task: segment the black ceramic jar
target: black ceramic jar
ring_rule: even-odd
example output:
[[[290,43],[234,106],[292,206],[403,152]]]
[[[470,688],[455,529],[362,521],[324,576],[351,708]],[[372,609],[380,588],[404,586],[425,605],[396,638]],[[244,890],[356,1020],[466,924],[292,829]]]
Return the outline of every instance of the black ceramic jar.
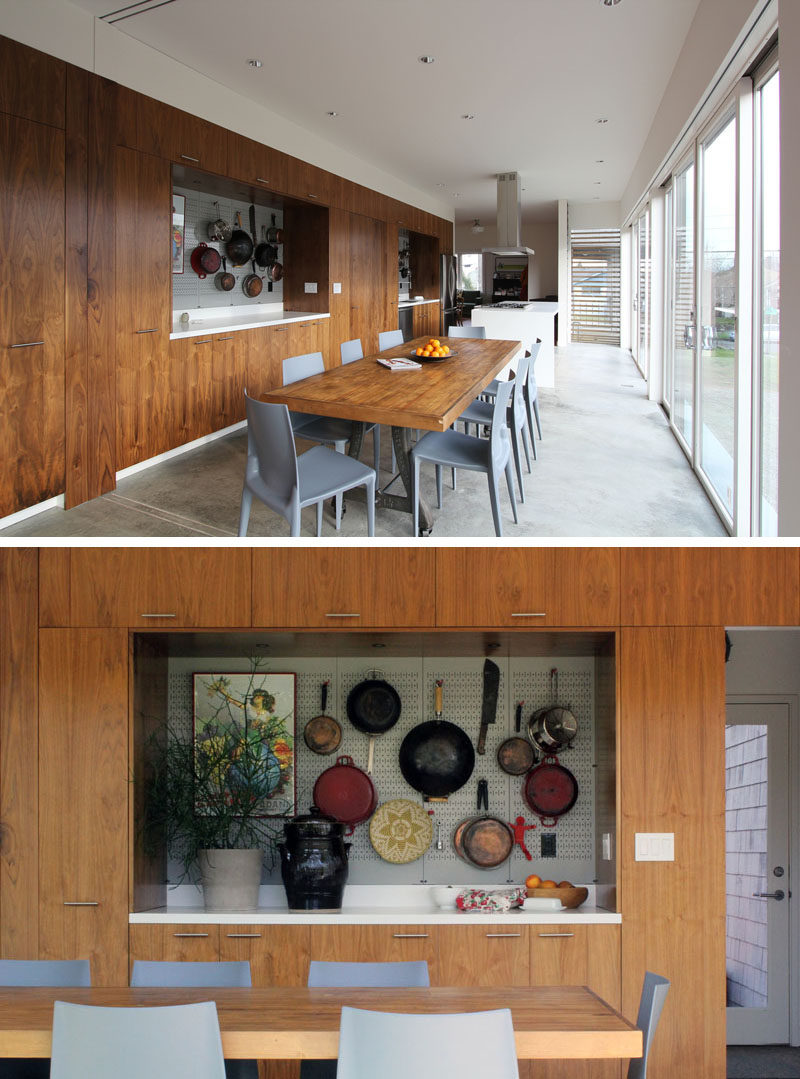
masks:
[[[278,844],[281,860],[281,872],[290,911],[297,912],[314,911],[339,913],[348,872],[347,856],[350,846],[344,842],[345,824],[323,814],[316,806],[312,806],[309,812],[286,821],[284,843]]]

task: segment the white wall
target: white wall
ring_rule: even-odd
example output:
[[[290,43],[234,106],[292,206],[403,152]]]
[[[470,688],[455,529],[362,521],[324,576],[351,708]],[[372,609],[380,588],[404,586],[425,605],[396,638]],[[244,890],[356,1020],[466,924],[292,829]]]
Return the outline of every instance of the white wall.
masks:
[[[755,9],[762,7],[763,0],[700,0],[697,11],[648,135],[621,201],[622,220],[626,218],[649,187],[653,177],[734,46]],[[787,0],[795,5],[797,0]]]
[[[732,643],[731,656],[726,668],[726,694],[732,695],[777,693],[784,694],[800,694],[800,631],[792,629],[757,629],[739,630],[731,629],[729,633]]]
[[[569,229],[601,228],[619,228],[621,220],[620,215],[620,204],[616,202],[575,202],[569,201]]]
[[[556,222],[534,222],[521,226],[521,244],[534,250],[533,271],[529,273],[529,296],[535,298],[558,293],[558,226]],[[483,233],[475,234],[471,232],[472,222],[455,225],[454,253],[473,253],[496,243],[497,237],[495,224],[486,224]],[[484,292],[491,291],[491,278],[495,256],[487,253],[484,257]]]
[[[0,7],[0,33],[176,107],[281,150],[372,189],[447,219],[453,219],[452,208],[426,193],[352,155],[277,114],[91,16],[66,0],[2,0]],[[225,13],[220,11],[220,33],[234,33],[225,21]]]

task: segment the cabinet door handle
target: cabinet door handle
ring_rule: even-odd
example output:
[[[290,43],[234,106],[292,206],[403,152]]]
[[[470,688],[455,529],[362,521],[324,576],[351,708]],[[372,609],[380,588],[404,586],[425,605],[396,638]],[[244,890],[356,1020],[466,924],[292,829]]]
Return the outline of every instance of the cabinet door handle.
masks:
[[[207,932],[177,932],[172,935],[177,938],[207,938],[210,934]]]
[[[147,334],[152,333],[159,332],[159,328],[157,326],[156,328],[142,329],[135,331],[138,334]]]
[[[174,618],[176,617],[175,613],[143,613],[139,616],[142,618]]]
[[[205,339],[201,340],[196,340],[195,343],[197,345],[211,343],[211,339]]]
[[[521,935],[521,933],[517,932],[515,933],[487,933],[485,934],[487,938],[519,938]]]
[[[220,337],[216,339],[218,342],[225,341],[233,340],[234,338],[232,334],[231,336],[221,337]]]
[[[360,612],[355,612],[333,613],[327,612],[324,617],[331,618],[356,618],[360,617]]]
[[[541,618],[546,617],[546,612],[511,612],[511,618],[532,617]]]
[[[396,939],[427,939],[430,935],[427,933],[393,933],[393,937]]]
[[[359,308],[358,304],[353,306],[351,306],[351,310],[358,310]]]
[[[256,938],[260,939],[263,934],[257,933],[230,933],[226,934],[228,938]]]
[[[181,153],[180,155],[181,159],[189,161],[193,163],[199,163],[200,159],[192,156]]]
[[[12,349],[17,349],[38,346],[44,345],[45,341],[41,340],[39,341],[35,341],[20,343],[13,344],[9,346]]]
[[[264,178],[260,177],[256,177],[257,181],[262,183],[269,184],[271,180]]]
[[[317,194],[309,193],[307,191],[307,197],[314,199],[317,199],[319,196]]]
[[[100,905],[99,901],[64,901],[62,905],[73,907],[97,907]]]
[[[537,935],[541,938],[570,938],[574,936],[574,932],[556,932],[554,933],[540,933]]]

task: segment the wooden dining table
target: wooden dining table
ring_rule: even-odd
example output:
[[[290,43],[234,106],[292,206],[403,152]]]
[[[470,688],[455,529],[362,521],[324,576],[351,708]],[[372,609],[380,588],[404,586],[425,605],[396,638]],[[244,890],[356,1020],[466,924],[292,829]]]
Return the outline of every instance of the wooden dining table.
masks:
[[[420,360],[420,370],[392,371],[377,362],[378,357],[409,357],[428,337],[420,337],[400,345],[262,394],[261,399],[268,402],[286,404],[290,410],[352,420],[353,425],[348,453],[355,458],[360,455],[366,424],[378,423],[391,426],[398,471],[405,489],[403,495],[390,492],[387,485],[376,494],[376,505],[412,513],[411,491],[410,434],[411,430],[446,431],[480,392],[515,358],[522,348],[521,341],[462,338],[439,339],[448,343],[453,353],[443,360]],[[433,525],[433,515],[425,500],[420,498],[420,530],[428,533]],[[347,497],[357,497],[364,492],[350,492]]]
[[[642,1033],[585,985],[542,987],[370,989],[264,988],[243,989],[191,988],[0,988],[0,1057],[50,1057],[53,1004],[56,1000],[99,1006],[162,1006],[212,1000],[216,1002],[224,1056],[230,1059],[292,1060],[336,1058],[342,1005],[378,1011],[417,1013],[451,1013],[510,1008],[519,1059],[628,1059],[642,1056]]]

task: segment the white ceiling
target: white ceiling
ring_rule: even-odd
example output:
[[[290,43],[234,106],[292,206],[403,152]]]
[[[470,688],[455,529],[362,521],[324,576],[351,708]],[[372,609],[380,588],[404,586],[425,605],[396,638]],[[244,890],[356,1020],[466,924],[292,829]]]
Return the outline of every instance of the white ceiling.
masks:
[[[492,224],[496,212],[495,173],[516,170],[522,177],[524,220],[554,219],[556,199],[618,201],[623,194],[700,0],[624,0],[610,9],[595,0],[267,0],[177,0],[116,23],[117,28],[453,206],[457,222],[478,217]],[[75,0],[97,17],[131,4],[129,0]],[[257,56],[264,64],[254,71],[246,61]],[[424,66],[417,57],[433,55],[436,63]]]

